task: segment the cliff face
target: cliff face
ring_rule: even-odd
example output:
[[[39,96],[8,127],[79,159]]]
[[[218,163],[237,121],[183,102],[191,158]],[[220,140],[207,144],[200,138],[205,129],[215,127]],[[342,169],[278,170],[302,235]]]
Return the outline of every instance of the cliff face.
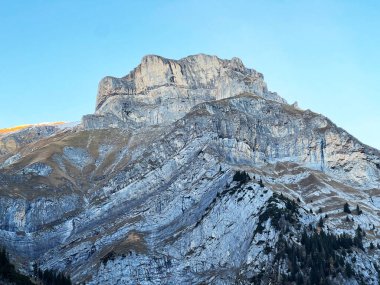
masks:
[[[83,124],[25,144],[9,157],[0,157],[0,243],[26,263],[37,262],[41,268],[55,269],[69,273],[75,282],[94,284],[278,284],[312,281],[315,275],[332,284],[378,284],[379,253],[380,199],[380,151],[364,145],[323,116],[296,108],[268,90],[260,74],[244,67],[240,60],[222,60],[215,57],[198,55],[176,61],[154,56],[146,56],[140,65],[127,76],[120,79],[107,77],[100,82],[96,114],[83,117]],[[342,212],[346,201],[351,206],[351,213]],[[342,233],[347,233],[345,241],[339,240]],[[363,213],[355,212],[356,204]]]
[[[139,127],[148,125],[167,124],[174,122],[189,112],[192,107],[200,103],[232,97],[244,92],[250,92],[262,97],[282,102],[286,102],[275,93],[269,92],[261,74],[244,66],[240,59],[222,60],[216,57],[201,54],[184,58],[180,60],[172,60],[153,55],[143,57],[141,64],[128,75],[122,78],[106,77],[99,84],[95,115],[85,116],[83,122],[86,128],[104,128],[110,125],[121,126],[125,125]]]

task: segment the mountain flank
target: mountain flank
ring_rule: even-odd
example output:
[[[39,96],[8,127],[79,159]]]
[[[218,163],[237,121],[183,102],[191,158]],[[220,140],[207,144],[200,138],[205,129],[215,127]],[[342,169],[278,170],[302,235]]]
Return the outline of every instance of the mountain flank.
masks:
[[[74,284],[334,284],[379,284],[380,224],[380,151],[362,143],[322,115],[289,104],[275,92],[269,91],[262,74],[244,66],[240,59],[223,60],[215,56],[200,54],[176,60],[150,55],[143,58],[140,65],[122,78],[106,77],[100,81],[94,114],[85,115],[80,123],[64,126],[44,126],[30,127],[0,136],[0,243],[9,253],[18,270],[34,278],[33,266],[70,277]]]

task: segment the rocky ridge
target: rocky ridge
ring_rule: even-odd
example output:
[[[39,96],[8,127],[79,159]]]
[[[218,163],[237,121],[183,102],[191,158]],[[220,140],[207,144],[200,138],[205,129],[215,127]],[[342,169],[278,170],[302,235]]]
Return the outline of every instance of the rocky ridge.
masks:
[[[317,269],[324,282],[335,284],[378,284],[378,274],[380,210],[380,151],[363,144],[323,116],[288,104],[282,98],[268,90],[261,74],[245,67],[239,59],[222,60],[214,56],[198,55],[172,61],[155,55],[144,57],[140,65],[124,78],[107,77],[100,82],[95,114],[84,116],[80,126],[51,133],[36,140],[30,140],[0,157],[0,243],[25,264],[37,263],[41,268],[58,270],[70,274],[74,281],[95,284],[288,284],[311,281]],[[307,244],[309,239],[320,244],[326,257],[323,266],[312,264],[305,258],[315,250]],[[325,247],[324,239],[332,240],[344,233],[355,239],[355,243],[337,244],[333,249]],[[352,213],[344,213],[343,206],[348,201]],[[362,212],[355,213],[356,204]],[[293,257],[291,251],[301,253]]]
[[[106,77],[100,81],[96,105],[96,111],[94,115],[84,116],[83,121],[84,127],[99,128],[113,126],[122,126],[126,124],[130,127],[134,126],[138,127],[152,125],[172,123],[185,115],[191,108],[200,103],[232,97],[244,92],[251,92],[263,97],[281,102],[286,101],[275,93],[269,91],[263,79],[263,75],[252,69],[246,68],[240,59],[222,60],[215,56],[199,54],[178,60],[173,60],[153,55],[145,56],[140,65],[123,78]]]

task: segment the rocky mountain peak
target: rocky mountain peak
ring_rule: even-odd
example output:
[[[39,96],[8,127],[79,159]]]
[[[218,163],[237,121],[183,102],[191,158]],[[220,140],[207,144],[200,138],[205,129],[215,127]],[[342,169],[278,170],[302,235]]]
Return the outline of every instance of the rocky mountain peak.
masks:
[[[107,77],[100,82],[95,114],[84,116],[81,125],[68,128],[40,126],[26,129],[0,137],[0,242],[20,264],[22,270],[32,276],[34,263],[43,270],[52,270],[70,275],[75,284],[261,284],[380,284],[380,154],[378,150],[366,146],[322,115],[287,104],[284,99],[268,90],[261,74],[244,66],[240,59],[223,60],[217,57],[200,54],[176,60],[150,55],[144,57],[139,65],[123,78]]]
[[[140,64],[125,77],[119,78],[107,76],[100,81],[98,91],[95,114],[84,117],[83,121],[86,128],[91,129],[105,128],[112,126],[133,128],[150,125],[167,124],[175,121],[184,116],[193,107],[199,103],[233,97],[242,93],[248,92],[264,98],[279,102],[286,103],[284,99],[268,90],[262,74],[252,69],[246,68],[240,59],[235,57],[230,60],[224,60],[212,55],[198,54],[177,60],[169,59],[155,55],[148,55],[143,58]]]

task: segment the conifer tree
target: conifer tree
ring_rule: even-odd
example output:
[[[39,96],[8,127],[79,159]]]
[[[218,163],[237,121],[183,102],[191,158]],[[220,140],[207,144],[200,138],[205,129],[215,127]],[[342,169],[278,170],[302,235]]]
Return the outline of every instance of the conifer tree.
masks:
[[[318,223],[318,225],[320,228],[324,228],[322,227],[324,226],[322,217],[321,217]]]
[[[349,207],[349,204],[346,202],[344,205],[344,212],[347,213],[351,213],[351,211]]]
[[[356,211],[357,215],[361,215],[362,214],[362,210],[360,209],[358,204],[357,203]]]

